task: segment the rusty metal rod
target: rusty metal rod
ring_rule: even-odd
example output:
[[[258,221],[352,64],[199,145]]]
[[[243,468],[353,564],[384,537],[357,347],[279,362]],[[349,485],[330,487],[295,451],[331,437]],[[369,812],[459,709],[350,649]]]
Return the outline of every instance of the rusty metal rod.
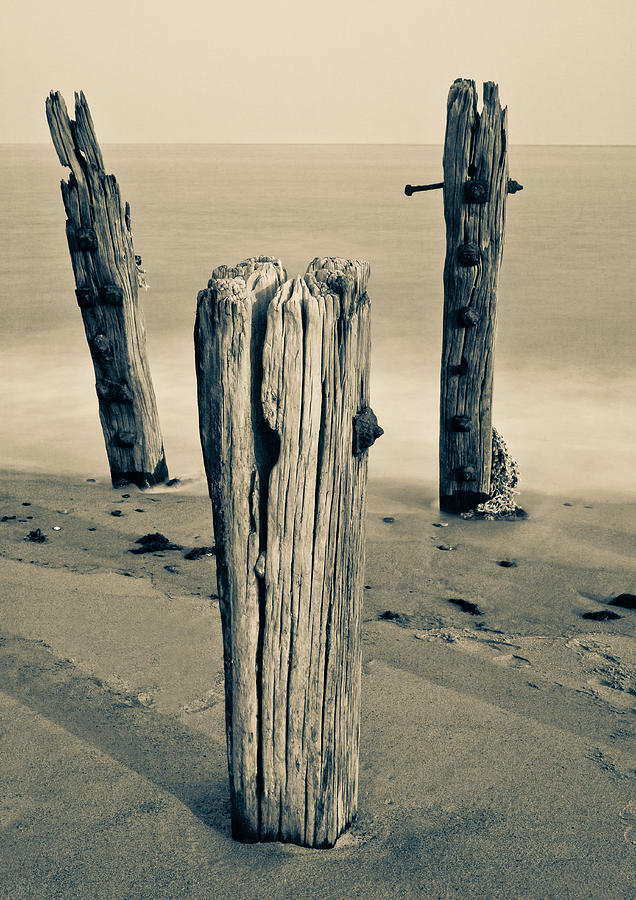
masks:
[[[405,186],[404,193],[405,191],[406,196],[411,196],[414,192],[428,191],[438,189],[442,189],[445,183],[441,182],[439,183],[424,185],[414,186],[409,184]]]
[[[411,196],[413,193],[441,189],[444,187],[444,182],[431,184],[414,186],[409,184],[405,186],[404,192],[406,196]],[[507,185],[507,193],[513,194],[519,191],[523,190],[523,186],[513,179],[509,179]]]

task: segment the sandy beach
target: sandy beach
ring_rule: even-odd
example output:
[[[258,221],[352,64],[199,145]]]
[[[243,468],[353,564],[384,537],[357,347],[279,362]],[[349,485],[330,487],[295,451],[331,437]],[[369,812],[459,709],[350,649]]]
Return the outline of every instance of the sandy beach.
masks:
[[[210,505],[199,485],[114,490],[102,475],[89,480],[3,472],[0,510],[2,587],[0,663],[0,711],[3,735],[1,884],[9,898],[389,898],[631,898],[636,821],[634,790],[634,611],[608,601],[636,590],[633,556],[636,504],[566,496],[524,495],[521,500],[529,518],[508,523],[439,516],[433,486],[370,479],[364,624],[359,816],[350,831],[331,851],[311,851],[291,845],[240,845],[230,838],[223,702],[223,667]],[[135,555],[138,537],[158,531],[180,548]]]

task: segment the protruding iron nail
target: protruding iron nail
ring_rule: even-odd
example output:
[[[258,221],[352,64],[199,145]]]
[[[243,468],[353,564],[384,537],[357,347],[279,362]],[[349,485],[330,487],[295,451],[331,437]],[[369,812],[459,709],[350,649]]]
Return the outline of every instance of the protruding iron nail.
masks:
[[[413,193],[441,189],[444,187],[444,182],[431,184],[414,186],[409,184],[405,186],[404,192],[407,196],[411,196]]]
[[[515,180],[509,179],[507,183],[507,193],[512,194],[517,192],[523,190],[523,186]]]

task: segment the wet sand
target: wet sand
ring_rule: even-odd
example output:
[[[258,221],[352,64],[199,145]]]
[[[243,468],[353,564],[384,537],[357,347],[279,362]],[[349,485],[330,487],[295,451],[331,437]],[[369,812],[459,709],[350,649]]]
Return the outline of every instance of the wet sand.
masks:
[[[223,705],[222,649],[213,554],[186,560],[188,550],[214,545],[209,502],[192,484],[142,491],[132,487],[114,491],[103,478],[91,481],[5,471],[0,492],[0,716],[3,739],[0,876],[5,896],[13,898],[373,898],[631,898],[636,818],[634,787],[635,611],[608,604],[618,594],[636,591],[634,557],[636,505],[566,496],[522,496],[529,519],[512,522],[477,522],[439,515],[432,486],[370,481],[364,623],[359,818],[331,851],[312,851],[289,845],[240,846],[230,836]],[[182,548],[144,554],[129,553],[140,536],[157,531]],[[594,620],[582,616],[609,612],[621,618]],[[24,540],[39,528],[47,541]]]

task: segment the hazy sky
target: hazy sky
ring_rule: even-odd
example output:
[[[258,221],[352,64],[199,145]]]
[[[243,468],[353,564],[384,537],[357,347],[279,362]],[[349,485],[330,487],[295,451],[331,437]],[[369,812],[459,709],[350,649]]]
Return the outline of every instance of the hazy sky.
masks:
[[[91,106],[99,138],[104,142],[379,142],[442,143],[447,91],[455,77],[466,77],[499,82],[502,101],[509,106],[511,140],[516,143],[583,143],[636,144],[635,62],[636,0],[370,0],[133,0],[2,0],[0,58],[2,81],[0,101],[0,142],[48,142],[43,102],[50,89],[62,91],[70,108],[74,90],[83,89]]]

